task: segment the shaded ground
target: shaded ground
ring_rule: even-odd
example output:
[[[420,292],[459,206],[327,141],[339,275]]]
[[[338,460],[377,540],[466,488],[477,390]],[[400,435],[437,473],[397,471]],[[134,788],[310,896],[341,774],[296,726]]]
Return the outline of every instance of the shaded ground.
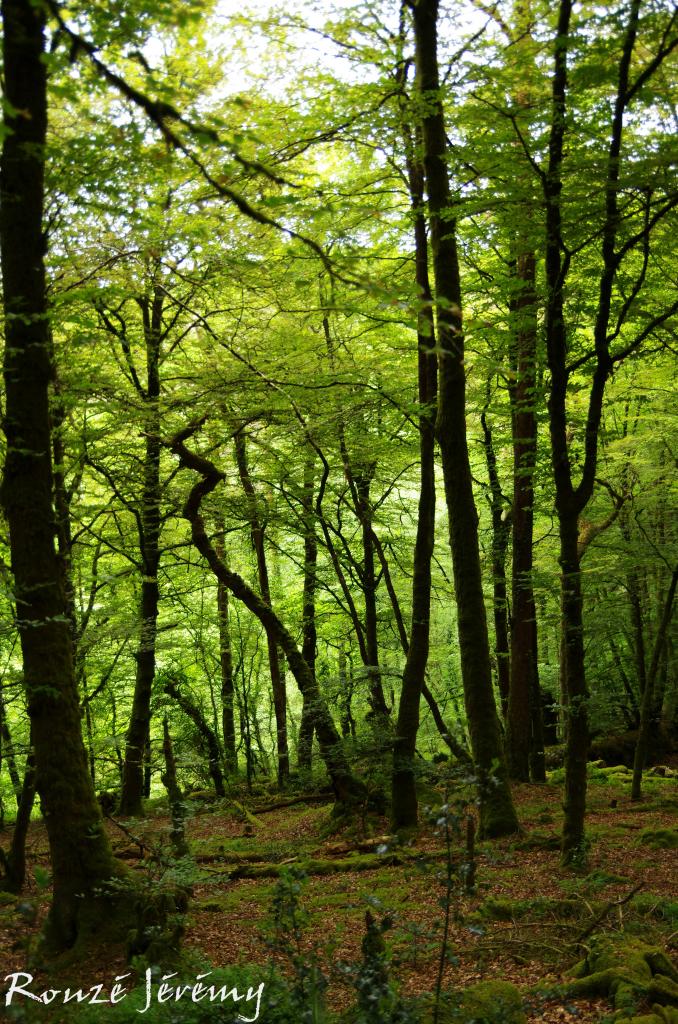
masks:
[[[510,980],[531,996],[530,1022],[599,1021],[611,1010],[606,1000],[566,1002],[547,993],[587,948],[587,930],[601,917],[594,931],[617,931],[652,942],[674,955],[678,932],[677,849],[668,848],[675,833],[678,787],[675,779],[649,778],[643,803],[630,802],[625,776],[592,771],[588,825],[591,846],[585,871],[578,875],[560,868],[557,844],[561,818],[561,791],[558,785],[516,787],[523,837],[478,844],[476,888],[472,896],[454,890],[449,937],[450,961],[444,971],[444,988],[461,987],[482,979]],[[329,859],[345,863],[357,854],[383,858],[377,870],[351,870],[307,877],[300,900],[306,919],[301,942],[306,955],[316,952],[330,982],[327,1003],[335,1011],[351,1004],[355,996],[340,964],[360,962],[366,908],[380,921],[389,916],[393,926],[384,934],[392,960],[392,973],[404,995],[419,994],[435,988],[446,890],[445,842],[441,827],[425,826],[414,847],[398,847],[386,836],[388,825],[383,818],[328,836],[329,804],[299,804],[258,814],[256,802],[249,804],[257,823],[248,822],[233,803],[205,804],[196,801],[187,829],[198,864],[184,947],[215,965],[265,964],[271,957],[287,970],[284,956],[267,948],[263,933],[271,930],[275,878],[231,878],[231,874],[275,864],[317,870]],[[30,882],[17,910],[15,898],[0,907],[0,977],[24,967],[49,899],[46,835],[42,824],[32,824],[28,844]],[[149,848],[167,851],[168,822],[162,802],[150,802],[148,819],[123,824]],[[144,872],[136,843],[111,822],[106,823],[115,846],[133,868]],[[79,964],[78,981],[109,979],[126,967],[107,956],[106,963]],[[386,866],[392,855],[408,858],[404,864]],[[151,863],[148,869],[160,878],[165,868]],[[452,857],[462,857],[459,843],[453,843]],[[622,902],[637,886],[638,893]]]

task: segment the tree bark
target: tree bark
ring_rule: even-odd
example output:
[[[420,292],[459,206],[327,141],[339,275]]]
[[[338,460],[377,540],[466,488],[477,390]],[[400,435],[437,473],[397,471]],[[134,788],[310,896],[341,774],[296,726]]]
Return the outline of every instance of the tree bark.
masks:
[[[670,624],[673,604],[678,580],[678,565],[673,572],[664,603],[656,637],[652,659],[647,676],[640,707],[640,722],[634,760],[631,799],[636,800],[641,799],[642,775],[648,752],[654,700],[654,686],[661,654]]]
[[[0,242],[5,310],[4,372],[6,403],[4,424],[7,452],[1,495],[8,523],[25,686],[35,754],[36,780],[49,840],[53,878],[53,897],[45,929],[45,949],[64,950],[95,931],[93,917],[101,912],[101,898],[95,892],[120,871],[109,846],[87,767],[73,663],[71,633],[61,572],[54,542],[55,530],[49,388],[53,376],[44,266],[45,238],[43,224],[44,164],[47,118],[47,67],[44,57],[44,11],[27,0],[2,0],[5,107],[0,183]]]
[[[514,833],[519,827],[506,774],[500,729],[493,693],[489,644],[479,552],[477,512],[475,506],[466,433],[464,347],[461,317],[461,286],[454,220],[450,215],[451,200],[447,166],[447,139],[440,93],[437,48],[438,0],[418,0],[412,7],[414,22],[418,89],[426,104],[423,120],[424,160],[435,283],[439,350],[439,399],[436,432],[441,452],[458,614],[458,629],[465,702],[475,764],[481,791],[481,831],[486,837]]]
[[[317,574],[318,546],[315,528],[313,493],[314,489],[314,468],[313,457],[309,453],[304,464],[304,482],[302,500],[303,505],[304,549],[303,624],[302,656],[315,677],[317,638],[315,610],[315,598],[317,587]],[[297,756],[299,770],[310,771],[312,764],[312,751],[314,728],[312,709],[309,701],[304,697],[299,733]]]
[[[219,579],[217,585],[217,605],[219,636],[219,647],[221,682],[221,717],[226,769],[228,774],[237,772],[237,755],[234,704],[234,674],[229,615],[229,602],[228,589]],[[215,541],[215,550],[220,560],[227,565],[223,536],[224,527],[222,518],[219,518],[217,525],[219,533]]]
[[[481,425],[483,430],[484,444],[490,489],[490,503],[492,527],[492,568],[493,590],[493,610],[495,630],[495,650],[497,669],[497,680],[503,716],[507,716],[509,697],[510,663],[508,609],[506,575],[506,555],[511,532],[511,518],[508,514],[498,474],[491,429],[485,410],[481,416]]]
[[[167,716],[163,721],[163,751],[165,766],[165,770],[162,776],[162,781],[167,791],[172,824],[170,832],[170,839],[176,858],[188,857],[189,847],[185,833],[185,826],[186,810],[181,790],[178,783],[176,765]]]
[[[236,458],[241,484],[247,500],[252,543],[256,558],[260,594],[264,601],[270,605],[271,599],[269,577],[265,546],[265,526],[259,514],[257,497],[250,473],[248,461],[245,435],[241,429],[234,436]],[[287,701],[284,675],[281,669],[280,652],[275,638],[267,631],[268,658],[276,723],[278,783],[283,788],[289,776],[289,757],[287,733]]]
[[[551,377],[548,405],[552,461],[559,526],[562,581],[562,607],[561,670],[566,723],[565,796],[562,853],[563,864],[580,862],[585,853],[586,763],[588,749],[587,694],[582,610],[581,551],[578,539],[578,519],[592,496],[597,464],[598,439],[606,381],[614,367],[608,343],[614,284],[620,261],[615,249],[620,218],[618,205],[621,150],[625,109],[629,101],[629,74],[637,32],[641,0],[631,0],[620,59],[607,158],[607,173],[604,190],[605,210],[601,233],[601,264],[598,299],[593,333],[595,362],[590,384],[581,479],[575,488],[573,484],[567,423],[568,345],[564,297],[571,256],[564,242],[562,223],[562,169],[567,120],[568,58],[573,0],[560,0],[554,49],[554,67],[547,169],[542,178],[546,211],[546,251],[545,256],[547,297],[545,327],[548,363]]]
[[[506,739],[508,768],[512,778],[528,782],[530,775],[530,752],[534,748],[532,722],[536,714],[541,715],[540,701],[536,710],[531,696],[539,690],[533,677],[536,660],[536,611],[532,581],[533,563],[534,477],[537,449],[537,429],[535,402],[537,327],[536,321],[535,258],[532,252],[518,254],[515,274],[519,290],[512,304],[511,313],[514,324],[515,380],[511,390],[513,441],[513,501],[512,508],[513,540],[512,563],[511,670]]]
[[[435,404],[437,396],[437,372],[432,297],[428,272],[428,246],[424,213],[424,172],[406,138],[409,187],[414,220],[415,272],[419,305],[417,326],[420,477],[417,527],[413,563],[411,628],[403,673],[393,752],[392,795],[392,820],[394,829],[411,828],[417,826],[418,814],[415,766],[416,741],[419,724],[419,709],[428,660],[430,639],[431,571],[435,532]]]
[[[160,354],[162,331],[163,293],[155,286],[151,298],[139,300],[143,321],[146,356],[147,384],[141,395],[145,410],[145,450],[143,468],[142,504],[138,522],[142,571],[140,609],[140,636],[136,656],[135,684],[131,717],[127,733],[120,807],[121,815],[138,816],[142,815],[142,800],[145,792],[144,759],[150,736],[152,686],[155,677],[157,625],[159,610],[158,570],[160,561],[161,501],[160,474]]]

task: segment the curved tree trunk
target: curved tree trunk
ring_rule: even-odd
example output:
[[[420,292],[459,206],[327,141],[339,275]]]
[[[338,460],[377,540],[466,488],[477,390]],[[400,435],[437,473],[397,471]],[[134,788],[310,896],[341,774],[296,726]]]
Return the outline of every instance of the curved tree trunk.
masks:
[[[188,694],[182,692],[174,682],[168,681],[164,687],[164,692],[175,700],[180,709],[191,719],[204,742],[207,749],[209,769],[216,795],[222,798],[225,794],[223,776],[221,768],[221,752],[216,734],[207,721],[201,710],[193,701]]]
[[[167,445],[179,456],[183,465],[198,472],[202,478],[192,489],[184,507],[184,515],[191,525],[193,543],[207,561],[211,569],[237,599],[241,601],[255,615],[283,652],[303,698],[310,704],[322,757],[325,762],[338,802],[348,804],[364,797],[365,787],[352,773],[344,752],[341,741],[325,701],[320,692],[315,677],[304,660],[294,638],[275,613],[270,604],[248,586],[238,574],[229,570],[219,558],[207,535],[200,511],[202,500],[215,489],[224,476],[209,460],[188,450],[182,442],[197,429],[192,427],[176,435]]]
[[[257,497],[250,473],[248,461],[245,435],[241,429],[234,436],[236,458],[241,484],[247,500],[252,543],[255,552],[261,597],[266,603],[271,604],[269,577],[265,546],[265,527],[259,515]],[[267,632],[268,658],[276,723],[278,774],[278,782],[281,787],[285,785],[289,775],[289,758],[287,732],[287,700],[284,674],[282,670],[279,647],[274,636]]]

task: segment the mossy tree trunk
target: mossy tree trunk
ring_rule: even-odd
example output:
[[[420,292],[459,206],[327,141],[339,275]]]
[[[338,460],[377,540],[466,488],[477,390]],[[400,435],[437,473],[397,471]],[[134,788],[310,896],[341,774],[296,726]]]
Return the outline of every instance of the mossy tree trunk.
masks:
[[[53,881],[53,897],[45,929],[46,948],[60,950],[71,946],[90,929],[94,892],[120,871],[109,845],[87,767],[73,663],[71,631],[59,560],[54,546],[55,521],[49,389],[53,375],[45,280],[44,185],[44,155],[47,121],[47,66],[44,56],[44,10],[26,0],[2,0],[5,107],[0,183],[0,242],[5,309],[4,379],[6,400],[4,424],[7,452],[1,495],[8,525],[25,686],[35,754],[36,781],[49,840]]]
[[[172,825],[170,833],[170,839],[175,855],[180,858],[188,855],[189,848],[185,833],[185,826],[186,810],[181,790],[178,783],[176,765],[167,716],[163,721],[163,754],[165,766],[165,770],[162,776],[162,781],[167,791]]]
[[[437,38],[438,0],[419,0],[411,5],[414,23],[418,92],[425,101],[422,125],[424,161],[434,273],[439,351],[439,396],[436,432],[441,452],[458,614],[458,629],[464,695],[475,764],[481,788],[481,832],[488,837],[514,833],[519,827],[505,769],[501,732],[493,693],[489,642],[479,553],[478,518],[474,498],[466,429],[466,391],[459,263],[447,165],[447,136],[440,92]]]

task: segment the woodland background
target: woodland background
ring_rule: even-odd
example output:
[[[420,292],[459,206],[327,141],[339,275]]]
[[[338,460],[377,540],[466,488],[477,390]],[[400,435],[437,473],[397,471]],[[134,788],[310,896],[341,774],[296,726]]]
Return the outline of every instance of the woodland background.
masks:
[[[673,607],[676,585],[675,460],[676,12],[659,0],[600,4],[383,2],[234,12],[232,4],[133,2],[86,5],[2,0],[4,105],[0,233],[4,297],[3,518],[0,522],[0,818],[9,961],[29,955],[67,977],[105,942],[135,964],[175,961],[207,882],[199,863],[231,863],[222,884],[283,875],[273,893],[278,955],[294,978],[286,1019],[322,1020],[322,965],[303,943],[299,905],[304,877],[376,869],[388,893],[368,913],[353,975],[355,1021],[471,1019],[472,1006],[444,1002],[453,922],[479,913],[476,870],[526,843],[536,887],[596,870],[611,877],[611,904],[580,913],[545,975],[588,949],[584,940],[610,925],[611,907],[636,906],[641,937],[660,929],[632,991],[665,1022],[678,990],[668,950],[664,918],[634,902],[641,887],[656,891],[671,863],[678,708]],[[443,940],[401,992],[389,973],[392,888],[418,889],[406,871],[441,858]],[[595,863],[597,816],[620,807],[649,814],[643,836],[657,852],[656,878],[616,875],[624,833],[603,837]],[[609,980],[577,994],[617,998]],[[496,1020],[524,1020],[509,998]],[[428,1002],[409,1005],[405,994],[429,991]],[[486,922],[468,940],[482,945]]]

